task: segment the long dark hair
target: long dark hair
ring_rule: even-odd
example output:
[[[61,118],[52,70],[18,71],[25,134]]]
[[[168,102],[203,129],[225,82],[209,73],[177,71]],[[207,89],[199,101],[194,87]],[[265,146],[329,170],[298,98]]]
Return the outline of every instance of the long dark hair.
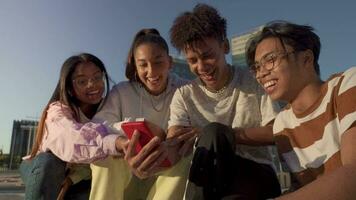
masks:
[[[134,53],[137,47],[144,43],[151,43],[155,44],[159,46],[164,50],[166,51],[167,55],[169,55],[169,49],[167,43],[164,39],[160,34],[159,31],[153,28],[149,28],[151,29],[142,29],[138,32],[136,34],[132,43],[130,50],[128,54],[126,65],[126,69],[125,73],[130,82],[137,81],[141,82],[140,81],[138,77],[137,78],[136,65],[134,55]]]
[[[45,122],[47,115],[47,111],[51,103],[58,101],[62,104],[68,106],[74,114],[74,118],[79,122],[79,109],[78,111],[79,104],[79,100],[73,95],[72,75],[79,64],[88,62],[92,63],[96,66],[101,70],[105,77],[105,83],[106,87],[105,96],[103,100],[105,102],[109,88],[109,80],[106,69],[103,63],[100,59],[93,55],[88,53],[80,53],[82,54],[72,56],[67,59],[63,64],[61,69],[60,76],[59,80],[55,89],[49,101],[43,111],[39,122],[37,130],[36,139],[30,155],[32,159],[36,155],[38,151],[43,138],[45,126]],[[99,105],[103,105],[103,103],[97,105],[97,111],[101,109]]]

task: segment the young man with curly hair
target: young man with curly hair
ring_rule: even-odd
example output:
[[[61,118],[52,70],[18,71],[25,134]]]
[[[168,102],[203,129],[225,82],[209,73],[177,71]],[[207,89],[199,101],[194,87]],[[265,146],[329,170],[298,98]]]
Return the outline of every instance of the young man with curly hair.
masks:
[[[174,46],[184,54],[191,70],[197,77],[194,81],[178,89],[172,99],[168,133],[167,138],[171,140],[175,139],[182,142],[175,156],[182,159],[192,159],[192,165],[190,169],[189,180],[185,196],[188,199],[219,199],[223,198],[256,199],[265,199],[275,197],[280,194],[280,188],[274,171],[271,166],[271,158],[266,147],[250,147],[242,145],[235,146],[235,129],[266,126],[263,131],[271,131],[273,121],[278,111],[278,106],[267,96],[248,70],[232,66],[225,60],[225,55],[229,53],[229,44],[226,34],[226,21],[215,8],[204,4],[199,4],[190,12],[185,12],[176,18],[170,31],[171,41]],[[193,157],[189,156],[196,138],[198,136]],[[194,131],[183,132],[186,127],[194,127]],[[256,142],[256,146],[264,143]]]

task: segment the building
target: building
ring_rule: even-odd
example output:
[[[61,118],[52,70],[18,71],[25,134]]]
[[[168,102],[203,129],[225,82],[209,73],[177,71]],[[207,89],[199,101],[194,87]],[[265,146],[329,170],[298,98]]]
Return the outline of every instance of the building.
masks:
[[[14,120],[11,141],[10,152],[9,169],[17,169],[20,163],[23,156],[27,155],[31,152],[32,146],[34,143],[37,127],[38,123],[37,121],[23,120]]]
[[[173,65],[172,72],[176,73],[179,76],[186,79],[191,80],[195,78],[195,75],[192,73],[191,72],[189,66],[183,57],[178,57],[172,56],[173,61]]]
[[[247,67],[247,64],[245,58],[246,47],[249,40],[259,32],[262,30],[263,26],[259,26],[250,31],[237,35],[232,37],[231,42],[232,63],[234,66]]]

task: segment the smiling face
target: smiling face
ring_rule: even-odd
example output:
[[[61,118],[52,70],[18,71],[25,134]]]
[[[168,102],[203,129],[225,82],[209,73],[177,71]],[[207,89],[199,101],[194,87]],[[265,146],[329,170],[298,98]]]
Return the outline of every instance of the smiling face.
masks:
[[[86,62],[81,64],[77,65],[75,70],[73,74],[72,73],[73,94],[79,101],[79,106],[83,111],[86,107],[100,103],[105,89],[102,71],[94,64],[90,62]]]
[[[140,80],[148,92],[154,95],[158,95],[164,91],[166,87],[168,79],[169,70],[172,64],[172,60],[165,50],[158,45],[153,43],[143,43],[136,48],[134,52],[134,56],[137,73]]]
[[[226,83],[229,71],[228,66],[225,59],[225,55],[229,50],[227,44],[224,42],[220,42],[213,38],[208,38],[203,41],[198,43],[194,48],[189,47],[185,48],[184,53],[191,70],[194,74],[198,76],[208,89],[216,91],[224,87],[225,82]]]
[[[261,63],[261,60],[265,60],[266,67],[262,65],[256,74],[256,78],[258,82],[262,85],[268,95],[274,100],[284,100],[290,102],[294,100],[299,91],[303,84],[303,74],[306,74],[303,71],[303,52],[295,52],[294,49],[287,45],[286,44],[284,49],[281,42],[278,38],[271,37],[263,40],[257,45],[254,62]],[[266,66],[268,65],[269,59],[274,56],[275,60],[274,61],[274,67],[268,70]]]

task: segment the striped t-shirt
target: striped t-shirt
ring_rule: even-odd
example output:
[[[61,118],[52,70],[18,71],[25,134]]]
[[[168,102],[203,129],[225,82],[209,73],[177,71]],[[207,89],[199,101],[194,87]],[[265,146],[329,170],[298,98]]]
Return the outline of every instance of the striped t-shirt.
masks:
[[[353,67],[342,73],[334,75],[327,80],[322,86],[322,93],[319,99],[305,112],[297,115],[293,113],[291,107],[288,107],[279,114],[276,118],[273,129],[276,143],[280,154],[287,164],[299,183],[304,185],[314,180],[324,174],[329,173],[342,165],[340,156],[341,138],[344,133],[349,129],[356,126],[356,67]]]

